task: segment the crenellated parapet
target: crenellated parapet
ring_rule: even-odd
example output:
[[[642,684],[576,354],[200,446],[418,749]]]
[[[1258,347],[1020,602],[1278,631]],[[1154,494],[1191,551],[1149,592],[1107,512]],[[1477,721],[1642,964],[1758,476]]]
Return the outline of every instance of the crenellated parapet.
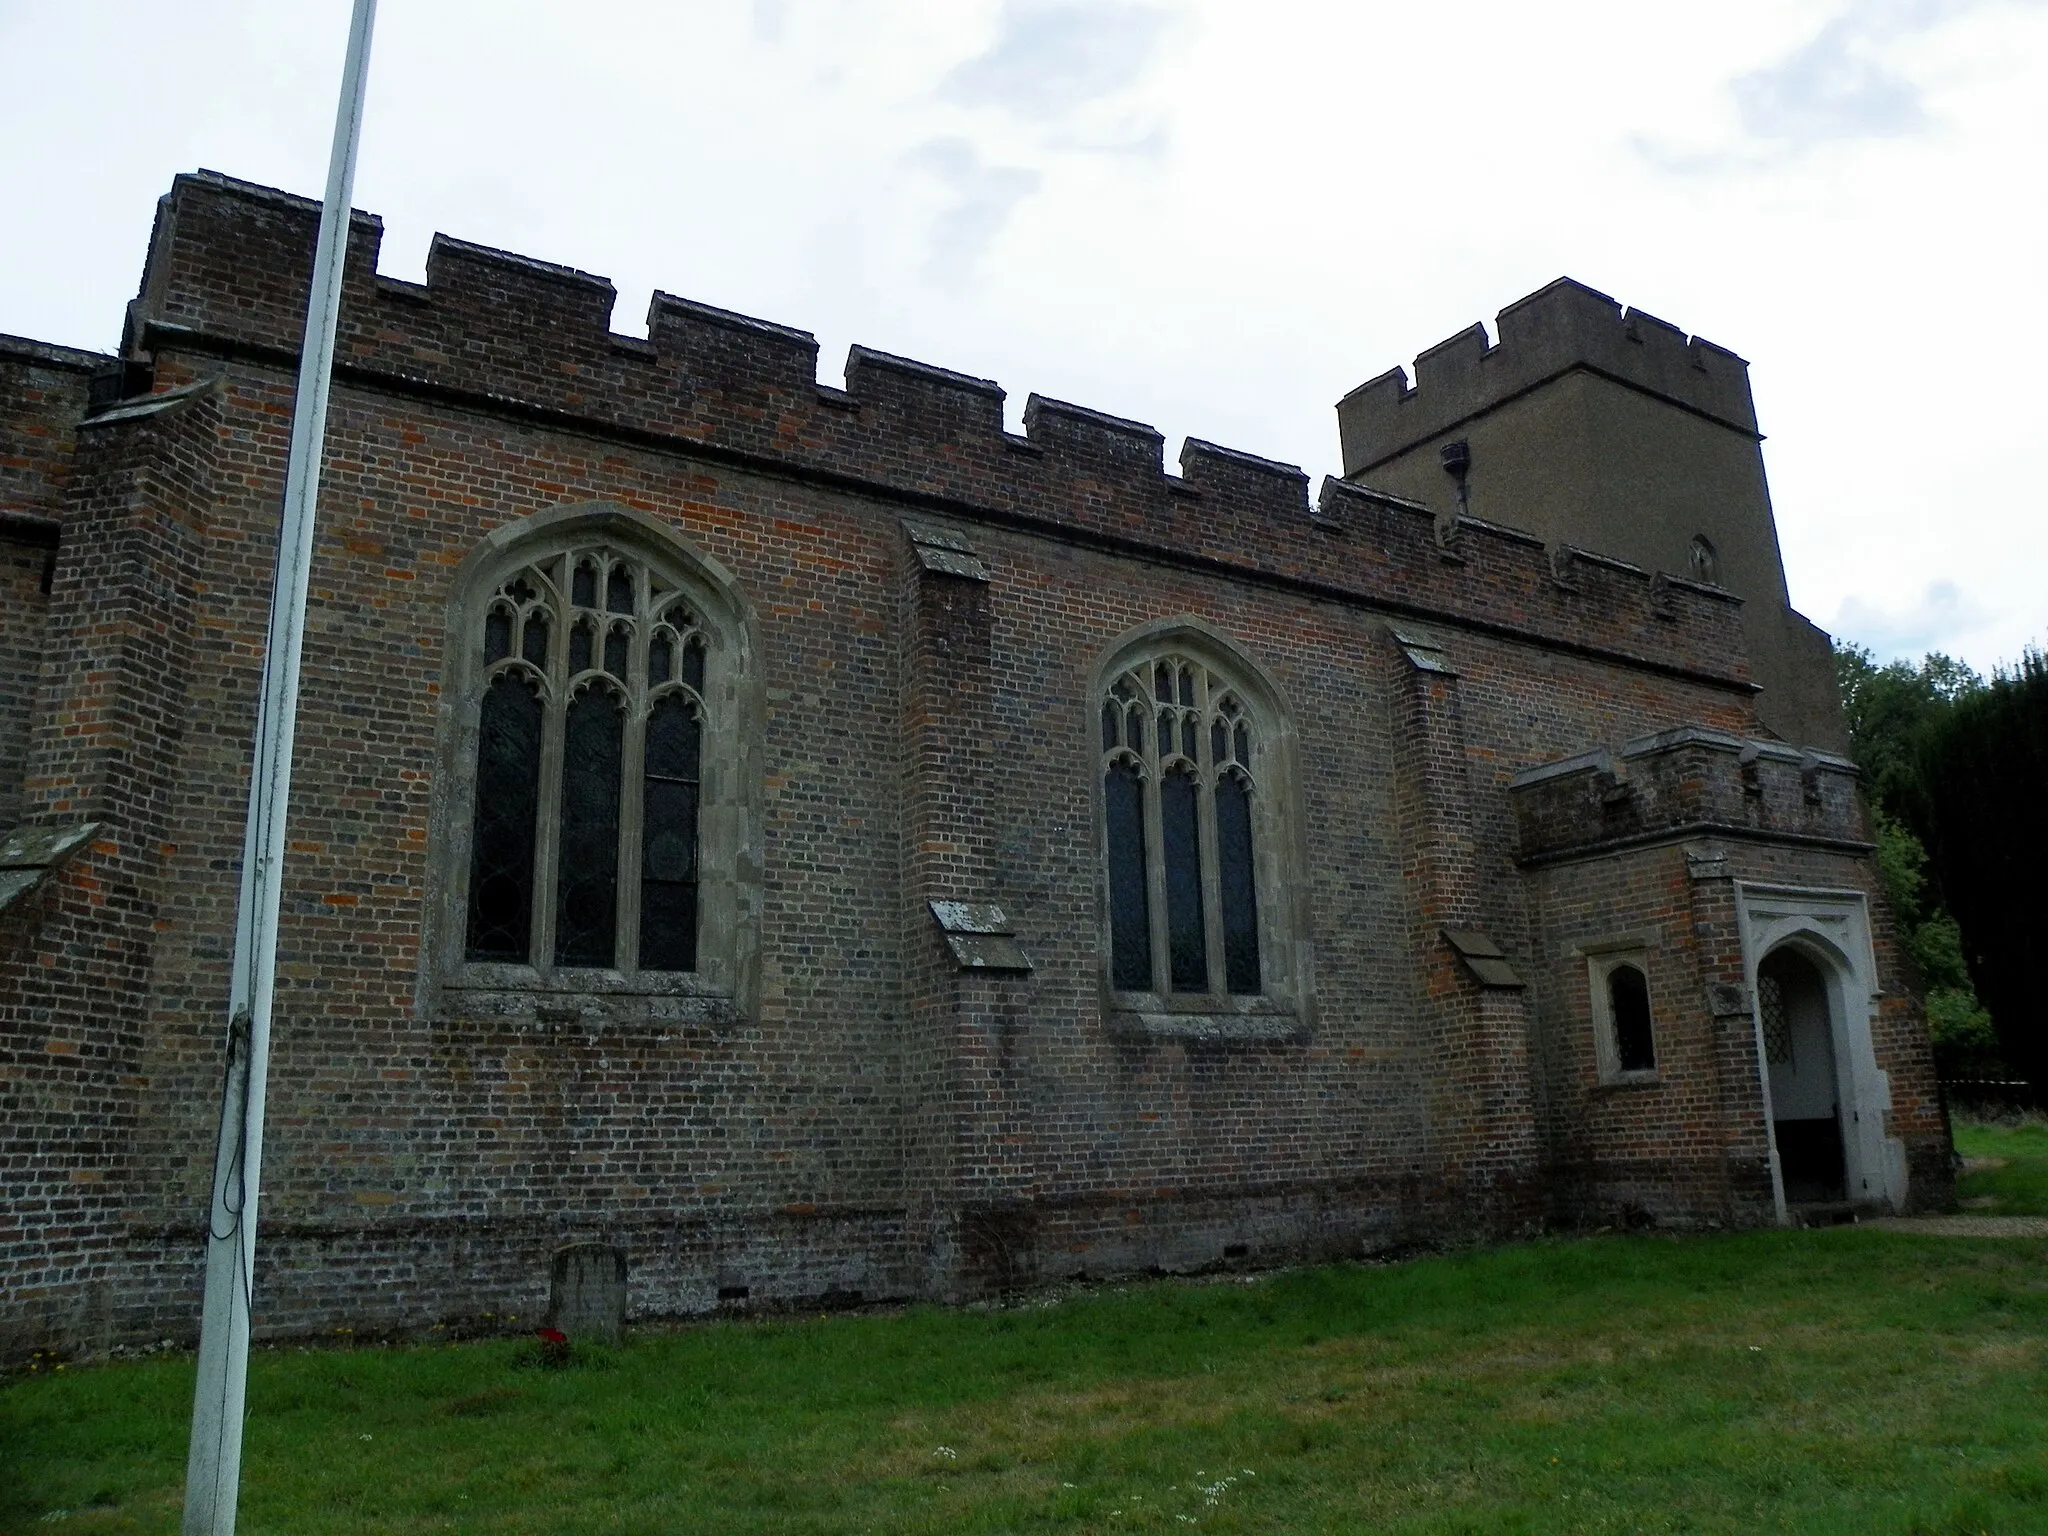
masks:
[[[1856,792],[1858,769],[1845,757],[1686,726],[1633,740],[1617,754],[1603,748],[1522,771],[1508,785],[1517,824],[1519,862],[1530,867],[1605,854],[1620,848],[1698,837],[1736,838],[1866,853],[1871,845]]]
[[[1498,312],[1498,342],[1490,345],[1485,328],[1477,323],[1416,357],[1413,386],[1399,367],[1359,386],[1338,403],[1344,474],[1352,476],[1570,371],[1580,369],[1596,372],[1753,436],[1758,428],[1744,358],[1565,277]]]
[[[889,497],[953,516],[1170,556],[1318,593],[1497,629],[1553,644],[1747,687],[1738,601],[1728,593],[1597,556],[1550,551],[1528,534],[1471,519],[1442,520],[1417,504],[1330,479],[1313,504],[1302,469],[1191,438],[1168,475],[1162,437],[1153,427],[1033,394],[1019,435],[1004,430],[1004,390],[994,381],[855,346],[840,389],[819,383],[813,335],[659,292],[652,297],[645,340],[610,331],[616,292],[604,277],[437,235],[420,285],[377,274],[381,221],[358,211],[352,222],[338,340],[337,385],[409,395],[451,409],[495,412],[652,448],[699,453],[731,465]],[[299,348],[319,207],[316,202],[204,172],[180,177],[161,204],[142,290],[131,309],[127,350],[289,369]],[[1567,322],[1577,285],[1530,300],[1503,316],[1503,337],[1592,329],[1592,320]],[[1649,340],[1621,345],[1662,348],[1667,338],[1642,316],[1629,319]]]

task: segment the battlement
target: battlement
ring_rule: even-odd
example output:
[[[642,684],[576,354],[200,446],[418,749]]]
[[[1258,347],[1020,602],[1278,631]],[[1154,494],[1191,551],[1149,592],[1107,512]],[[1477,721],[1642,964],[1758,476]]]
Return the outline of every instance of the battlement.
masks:
[[[1353,390],[1337,404],[1345,475],[1359,474],[1408,449],[1455,429],[1464,421],[1575,369],[1592,371],[1753,436],[1757,425],[1744,358],[1565,277],[1499,311],[1497,344],[1489,344],[1485,328],[1477,324],[1417,355],[1412,388],[1405,370],[1395,368]]]
[[[1691,837],[1756,838],[1863,852],[1869,844],[1855,789],[1859,772],[1851,761],[1833,754],[1685,726],[1628,742],[1617,757],[1604,747],[1527,770],[1509,781],[1519,835],[1518,859],[1527,866],[1604,854],[1616,848]]]
[[[1447,618],[1739,685],[1748,677],[1733,596],[1597,560],[1562,568],[1533,536],[1468,519],[1444,523],[1416,505],[1331,479],[1311,508],[1308,477],[1301,468],[1191,438],[1181,448],[1179,477],[1166,474],[1163,437],[1151,426],[1032,394],[1020,436],[1004,430],[1004,389],[993,381],[855,345],[840,390],[819,382],[813,334],[658,292],[651,299],[645,341],[609,330],[617,293],[605,277],[437,235],[422,285],[379,276],[380,220],[358,211],[352,220],[338,333],[337,386],[417,395],[437,408],[509,412],[651,447],[711,453],[725,462],[906,499],[950,515],[1163,554],[1420,615]],[[186,374],[228,363],[282,371],[296,363],[319,213],[318,203],[207,172],[181,176],[161,203],[142,289],[130,312],[129,353],[187,357]]]

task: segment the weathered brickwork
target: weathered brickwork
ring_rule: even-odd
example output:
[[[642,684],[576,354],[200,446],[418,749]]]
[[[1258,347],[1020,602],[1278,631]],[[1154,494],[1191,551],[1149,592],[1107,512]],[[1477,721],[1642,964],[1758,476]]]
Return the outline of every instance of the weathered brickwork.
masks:
[[[1707,833],[1643,814],[1624,847],[1590,848],[1583,818],[1517,774],[1689,725],[1739,742],[1759,732],[1732,598],[1365,490],[1210,445],[1189,443],[1172,478],[1152,429],[1035,397],[1012,436],[992,384],[856,348],[843,391],[819,385],[810,336],[657,295],[646,342],[610,335],[611,286],[587,275],[438,239],[423,288],[375,275],[376,222],[355,218],[306,639],[269,1101],[258,1327],[271,1335],[538,1316],[558,1246],[600,1240],[628,1252],[633,1316],[910,1296],[958,1297],[1065,1276],[1272,1262],[1636,1212],[1693,1225],[1775,1219],[1749,1015],[1712,1016],[1705,984],[1745,985],[1738,879],[1875,890],[1859,826],[1822,844],[1757,819],[1709,879],[1686,854]],[[93,847],[0,918],[0,1050],[9,1120],[0,1252],[7,1349],[193,1330],[257,679],[315,214],[305,201],[201,174],[165,199],[127,340],[154,393],[78,424],[80,402],[49,404],[47,431],[72,433],[50,607],[20,626],[43,661],[20,792],[30,822],[102,821]],[[729,581],[753,628],[760,718],[725,771],[759,775],[758,905],[742,905],[759,970],[727,995],[671,1007],[625,991],[482,993],[449,985],[451,848],[468,804],[448,786],[459,647],[477,644],[460,567],[494,529],[587,503],[643,512]],[[1096,667],[1127,635],[1163,620],[1201,626],[1256,666],[1285,705],[1294,783],[1275,783],[1302,834],[1275,889],[1309,973],[1262,1036],[1110,1027]],[[1593,1082],[1581,940],[1590,929],[1654,933],[1659,1082],[1613,1089]],[[1941,1128],[1921,1024],[1873,896],[1884,1000],[1875,1034],[1917,1203],[1945,1198]],[[999,905],[1031,970],[961,970],[926,905],[936,899]],[[1479,982],[1444,929],[1488,933],[1526,986]],[[1767,795],[1806,816],[1798,764],[1766,758]],[[1855,814],[1847,777],[1827,770],[1823,821]]]

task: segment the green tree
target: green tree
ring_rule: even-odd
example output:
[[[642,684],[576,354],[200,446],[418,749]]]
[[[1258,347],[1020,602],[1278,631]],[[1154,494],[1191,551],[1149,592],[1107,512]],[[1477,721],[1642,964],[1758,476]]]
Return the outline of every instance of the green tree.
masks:
[[[1961,703],[1984,691],[1984,681],[1968,666],[1940,653],[1930,653],[1917,665],[1902,660],[1879,666],[1869,650],[1851,645],[1835,651],[1838,684],[1876,834],[1878,871],[1900,925],[1902,942],[1919,973],[1939,1074],[1945,1080],[2003,1077],[2007,1070],[1990,1014],[1980,1001],[1964,951],[1963,930],[1950,910],[1939,864],[1930,872],[1929,838],[1937,813],[1939,782],[1928,770],[1929,747]]]
[[[1958,945],[1979,996],[1988,1007],[2005,1063],[2034,1084],[2048,1083],[2048,1016],[2035,957],[2048,921],[2048,657],[2029,652],[2018,666],[1959,698],[1927,730],[1917,747],[1918,770],[1927,809],[1926,842],[1936,882],[1960,925]]]

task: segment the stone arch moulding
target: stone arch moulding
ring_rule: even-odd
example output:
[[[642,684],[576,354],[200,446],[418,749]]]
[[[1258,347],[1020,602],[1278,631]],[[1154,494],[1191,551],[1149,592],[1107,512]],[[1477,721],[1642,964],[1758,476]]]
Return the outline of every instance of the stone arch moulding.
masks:
[[[1314,1029],[1313,949],[1299,744],[1292,711],[1271,673],[1241,644],[1198,617],[1184,615],[1141,624],[1105,646],[1088,673],[1083,729],[1091,770],[1100,983],[1106,1031],[1124,1043],[1248,1044],[1307,1041]],[[1210,705],[1227,696],[1241,707],[1252,741],[1252,853],[1261,975],[1257,993],[1239,993],[1217,985],[1206,991],[1119,987],[1114,973],[1111,858],[1104,764],[1111,752],[1103,736],[1105,706],[1118,682],[1178,657],[1207,670],[1202,696]],[[1220,929],[1219,863],[1205,854],[1203,877],[1212,946]],[[1161,899],[1161,875],[1151,870],[1151,900]],[[1156,720],[1157,699],[1143,700],[1147,720]],[[1201,759],[1213,776],[1220,770],[1207,751]],[[1222,980],[1227,963],[1218,960],[1211,975]],[[1213,826],[1205,830],[1205,848],[1213,850]]]
[[[1887,1134],[1891,1101],[1889,1076],[1877,1066],[1873,1035],[1880,993],[1866,894],[1859,891],[1738,882],[1736,891],[1762,1106],[1770,1142],[1774,1201],[1781,1224],[1790,1220],[1771,1118],[1771,1094],[1757,987],[1759,966],[1773,951],[1794,948],[1817,967],[1826,985],[1844,1146],[1846,1182],[1850,1199],[1904,1210],[1907,1198],[1907,1165],[1903,1141]]]
[[[446,1020],[538,1014],[622,1023],[720,1025],[753,1016],[759,993],[764,771],[764,718],[761,640],[756,615],[729,571],[657,516],[609,501],[562,505],[507,522],[480,539],[456,571],[448,607],[428,841],[428,866],[418,1002],[423,1015]],[[477,962],[465,958],[486,619],[503,585],[529,566],[586,550],[617,552],[678,591],[708,637],[701,688],[707,712],[701,749],[699,824],[699,913],[697,970],[635,973],[630,967],[569,968]]]

